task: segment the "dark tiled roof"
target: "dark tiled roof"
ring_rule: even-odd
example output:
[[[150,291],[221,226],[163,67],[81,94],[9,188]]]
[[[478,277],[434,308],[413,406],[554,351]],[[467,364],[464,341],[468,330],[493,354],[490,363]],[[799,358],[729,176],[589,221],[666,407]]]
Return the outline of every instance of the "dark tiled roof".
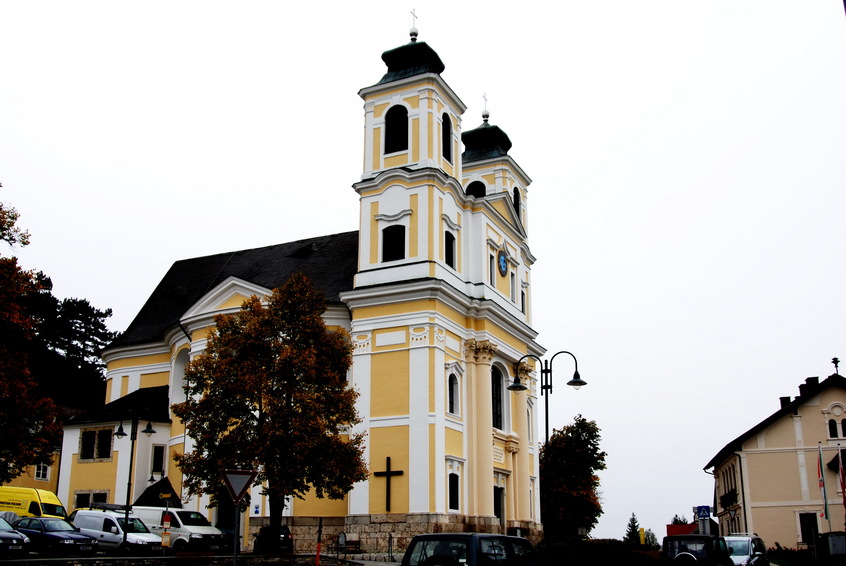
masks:
[[[382,59],[388,67],[388,71],[377,84],[381,84],[420,74],[431,73],[439,74],[444,71],[445,67],[436,52],[424,42],[413,41],[405,45],[382,53]]]
[[[785,402],[780,409],[723,447],[708,463],[703,469],[707,470],[721,464],[735,452],[741,450],[743,445],[747,440],[787,415],[795,414],[800,406],[819,393],[832,387],[837,387],[846,390],[846,378],[838,374],[833,374],[820,383],[812,384],[807,382],[800,386],[800,395],[790,402]]]
[[[238,251],[178,261],[173,264],[125,332],[111,344],[109,348],[162,341],[166,331],[178,323],[180,316],[212,289],[231,276],[270,289],[280,286],[292,273],[299,271],[309,277],[316,288],[324,292],[328,303],[340,303],[339,293],[353,288],[353,278],[357,269],[358,247],[358,231],[307,239],[265,247]]]
[[[99,408],[68,420],[66,424],[79,424],[118,421],[122,420],[129,422],[134,414],[141,422],[140,426],[145,426],[147,421],[163,423],[170,423],[169,408],[169,385],[141,388]]]

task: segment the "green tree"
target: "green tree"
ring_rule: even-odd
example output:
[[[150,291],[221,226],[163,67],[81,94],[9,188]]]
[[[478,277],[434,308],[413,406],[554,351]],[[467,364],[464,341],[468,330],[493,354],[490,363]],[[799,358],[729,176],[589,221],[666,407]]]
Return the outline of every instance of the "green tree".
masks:
[[[280,526],[286,496],[302,497],[311,489],[318,497],[341,498],[357,483],[369,475],[363,459],[363,434],[347,435],[347,428],[360,422],[354,406],[357,393],[347,385],[346,375],[351,363],[351,347],[345,331],[328,331],[322,318],[326,301],[303,274],[294,274],[265,300],[255,296],[245,301],[238,313],[216,316],[216,330],[210,334],[205,352],[192,360],[185,371],[187,401],[173,406],[173,413],[186,423],[187,432],[194,442],[194,451],[175,457],[185,476],[185,487],[193,494],[209,493],[214,503],[223,491],[220,469],[238,468],[258,470],[257,482],[263,482],[263,494],[268,495],[270,528],[274,533]]]
[[[37,385],[30,371],[30,347],[36,336],[37,322],[27,313],[26,304],[45,291],[39,275],[22,269],[14,256],[0,255],[0,429],[3,433],[0,437],[0,484],[6,483],[19,475],[29,465],[51,462],[53,448],[60,442],[61,427],[57,420],[55,407],[52,401],[39,395]],[[0,239],[11,247],[28,245],[29,234],[15,226],[19,215],[17,211],[0,203]]]
[[[690,524],[684,515],[680,516],[677,513],[673,518],[671,522],[671,524],[676,525],[682,525]]]
[[[32,316],[39,321],[36,337],[32,344],[31,370],[43,394],[50,397],[61,407],[83,410],[92,409],[103,405],[105,396],[104,364],[98,354],[116,337],[116,333],[108,330],[106,320],[112,313],[111,308],[104,311],[95,308],[87,299],[67,298],[60,301],[48,292],[41,294],[28,304]],[[43,284],[48,290],[53,287],[48,278]]]
[[[640,546],[641,542],[640,537],[640,526],[635,514],[633,513],[629,520],[624,538],[624,542],[632,546]]]
[[[554,430],[548,442],[542,446],[540,454],[540,476],[543,492],[541,500],[541,516],[546,536],[552,539],[576,537],[582,528],[587,533],[595,526],[602,511],[598,490],[599,478],[595,473],[606,468],[605,459],[606,453],[600,450],[600,430],[594,421],[588,421],[578,414],[573,423],[560,430]]]
[[[648,550],[657,550],[661,547],[657,537],[654,532],[650,529],[646,529],[645,534],[645,545]]]

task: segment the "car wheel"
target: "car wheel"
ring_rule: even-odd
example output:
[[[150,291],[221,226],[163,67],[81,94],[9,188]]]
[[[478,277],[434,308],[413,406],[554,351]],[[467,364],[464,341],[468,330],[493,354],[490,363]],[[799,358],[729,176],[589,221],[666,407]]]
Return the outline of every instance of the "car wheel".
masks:
[[[174,553],[181,553],[186,551],[187,545],[185,541],[180,539],[176,541],[175,542],[172,548]]]

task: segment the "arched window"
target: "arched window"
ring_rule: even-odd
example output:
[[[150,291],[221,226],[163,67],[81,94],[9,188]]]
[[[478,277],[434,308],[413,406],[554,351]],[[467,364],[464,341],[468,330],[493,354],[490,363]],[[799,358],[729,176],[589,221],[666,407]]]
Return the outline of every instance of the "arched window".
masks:
[[[390,108],[385,115],[385,133],[384,150],[386,154],[408,150],[408,111],[403,105],[397,105]]]
[[[456,267],[455,256],[456,239],[454,235],[450,232],[446,230],[444,238],[444,247],[445,245],[444,254],[445,262],[449,267],[454,268]]]
[[[448,113],[443,113],[442,118],[442,153],[445,160],[452,162],[452,123]]]
[[[492,424],[494,428],[503,429],[503,416],[504,412],[503,407],[503,380],[501,371],[496,367],[492,367],[491,374],[492,408]]]
[[[385,262],[405,259],[405,226],[401,225],[392,225],[383,229],[382,234],[383,239],[382,246],[382,261]]]
[[[448,380],[448,412],[451,414],[459,414],[459,402],[458,379],[454,374],[450,374]]]
[[[514,186],[513,193],[513,206],[518,220],[520,219],[521,207],[521,203],[520,192],[518,188]]]
[[[841,438],[846,438],[846,419],[842,419],[844,420],[841,420]]]
[[[828,428],[829,438],[838,438],[838,430],[837,423],[835,419],[830,419],[828,422]]]
[[[469,184],[466,190],[466,194],[475,198],[482,198],[486,196],[486,188],[485,184],[481,181],[474,181]]]

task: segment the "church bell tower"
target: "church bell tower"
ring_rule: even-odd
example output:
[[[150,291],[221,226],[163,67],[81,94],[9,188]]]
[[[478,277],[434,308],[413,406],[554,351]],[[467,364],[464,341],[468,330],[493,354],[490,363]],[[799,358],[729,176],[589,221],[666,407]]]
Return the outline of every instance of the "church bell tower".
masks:
[[[354,358],[351,382],[359,392],[360,428],[368,434],[366,457],[373,475],[350,494],[349,512],[351,516],[387,517],[425,532],[437,524],[452,525],[438,529],[533,533],[539,530],[537,414],[537,383],[529,376],[529,391],[511,392],[515,362],[526,354],[543,354],[530,325],[531,267],[534,262],[527,240],[527,186],[532,182],[508,154],[512,144],[504,131],[490,123],[486,112],[480,127],[462,133],[462,116],[467,107],[440,75],[446,69],[437,53],[412,30],[410,43],[382,53],[388,70],[378,83],[360,90],[365,112],[363,173],[354,187],[360,198],[359,256],[354,288],[341,296],[350,309]]]

